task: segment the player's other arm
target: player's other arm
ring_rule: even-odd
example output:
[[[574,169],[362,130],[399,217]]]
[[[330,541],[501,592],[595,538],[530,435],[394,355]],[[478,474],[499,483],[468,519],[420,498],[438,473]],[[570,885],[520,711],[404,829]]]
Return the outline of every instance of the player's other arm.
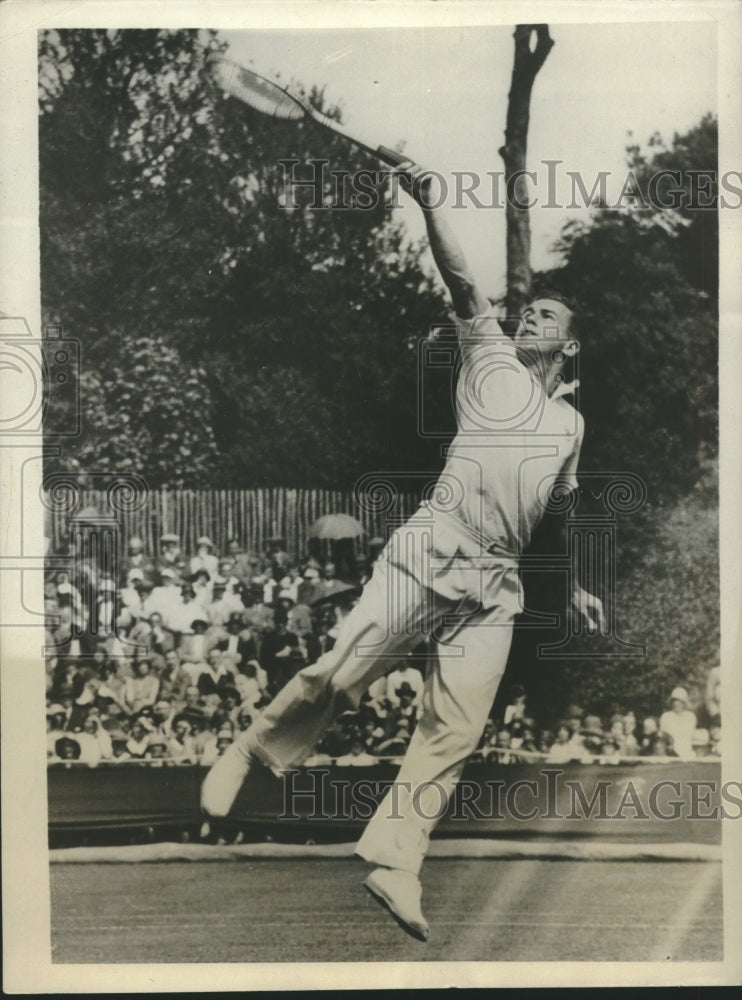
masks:
[[[580,579],[581,554],[578,547],[572,554],[572,564],[570,568],[570,610],[577,620],[581,619],[589,634],[605,629],[605,617],[602,602],[599,598],[584,587],[583,583],[590,585],[590,581],[584,581]],[[583,416],[575,411],[577,424],[577,433],[574,448],[562,469],[555,485],[557,490],[578,490],[577,469],[585,428]],[[569,544],[566,514],[559,517],[559,526],[562,539],[562,549],[566,550]]]
[[[489,302],[475,283],[460,244],[441,208],[433,207],[437,198],[432,190],[432,177],[426,169],[410,162],[401,166],[397,172],[402,186],[423,209],[427,231],[434,259],[443,280],[449,290],[456,315],[463,320],[471,319],[482,314],[489,309]]]

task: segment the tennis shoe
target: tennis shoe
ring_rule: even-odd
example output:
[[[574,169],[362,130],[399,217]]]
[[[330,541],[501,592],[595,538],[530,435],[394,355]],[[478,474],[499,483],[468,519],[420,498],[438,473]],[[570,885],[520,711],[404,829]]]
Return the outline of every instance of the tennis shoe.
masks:
[[[419,879],[413,873],[398,869],[380,867],[373,870],[363,883],[368,892],[383,906],[387,909],[402,928],[413,937],[424,942],[430,938],[430,928],[421,911],[421,901],[422,889]]]

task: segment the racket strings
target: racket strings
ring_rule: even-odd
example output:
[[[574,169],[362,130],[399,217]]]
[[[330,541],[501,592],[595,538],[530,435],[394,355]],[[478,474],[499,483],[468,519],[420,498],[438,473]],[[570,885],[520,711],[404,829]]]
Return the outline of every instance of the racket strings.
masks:
[[[214,60],[210,65],[216,80],[225,92],[249,105],[257,111],[276,118],[287,120],[298,120],[304,117],[305,112],[299,104],[279,87],[243,68],[224,60]]]

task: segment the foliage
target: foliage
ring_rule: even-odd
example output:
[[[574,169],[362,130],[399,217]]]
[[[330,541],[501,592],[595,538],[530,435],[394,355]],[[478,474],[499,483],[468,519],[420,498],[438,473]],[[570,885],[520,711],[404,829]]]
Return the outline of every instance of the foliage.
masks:
[[[66,31],[43,33],[40,47],[41,121],[42,292],[46,322],[62,322],[66,333],[82,340],[86,390],[82,399],[86,427],[98,419],[93,386],[104,382],[113,357],[123,365],[122,345],[142,335],[165,343],[199,379],[202,399],[211,401],[204,425],[214,433],[216,452],[205,434],[186,480],[233,487],[270,484],[313,486],[346,485],[371,468],[387,467],[389,434],[397,435],[396,460],[403,466],[428,462],[416,434],[416,370],[412,346],[435,318],[446,317],[443,299],[417,265],[421,248],[405,245],[403,234],[391,221],[384,181],[377,183],[374,203],[364,212],[315,207],[315,190],[297,187],[287,205],[283,159],[297,159],[296,179],[307,179],[308,160],[325,159],[321,196],[326,203],[348,198],[329,171],[379,168],[375,161],[311,126],[269,120],[218,94],[204,63],[222,44],[192,31]],[[174,484],[154,455],[139,454],[152,486]],[[339,113],[316,90],[308,95],[316,106],[336,118]],[[95,460],[93,449],[64,452],[83,466]],[[143,396],[160,391],[146,371],[139,386]]]

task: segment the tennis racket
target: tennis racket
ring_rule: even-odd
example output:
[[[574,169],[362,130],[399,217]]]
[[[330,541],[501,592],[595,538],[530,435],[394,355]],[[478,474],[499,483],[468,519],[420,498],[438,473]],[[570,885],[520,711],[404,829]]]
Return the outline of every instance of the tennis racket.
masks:
[[[241,101],[259,112],[271,117],[291,121],[298,121],[308,118],[320,126],[344,137],[358,147],[393,167],[407,162],[410,158],[382,145],[375,146],[364,141],[357,135],[351,133],[336,121],[323,114],[290,91],[224,57],[212,55],[207,64],[216,82],[225,93]]]

